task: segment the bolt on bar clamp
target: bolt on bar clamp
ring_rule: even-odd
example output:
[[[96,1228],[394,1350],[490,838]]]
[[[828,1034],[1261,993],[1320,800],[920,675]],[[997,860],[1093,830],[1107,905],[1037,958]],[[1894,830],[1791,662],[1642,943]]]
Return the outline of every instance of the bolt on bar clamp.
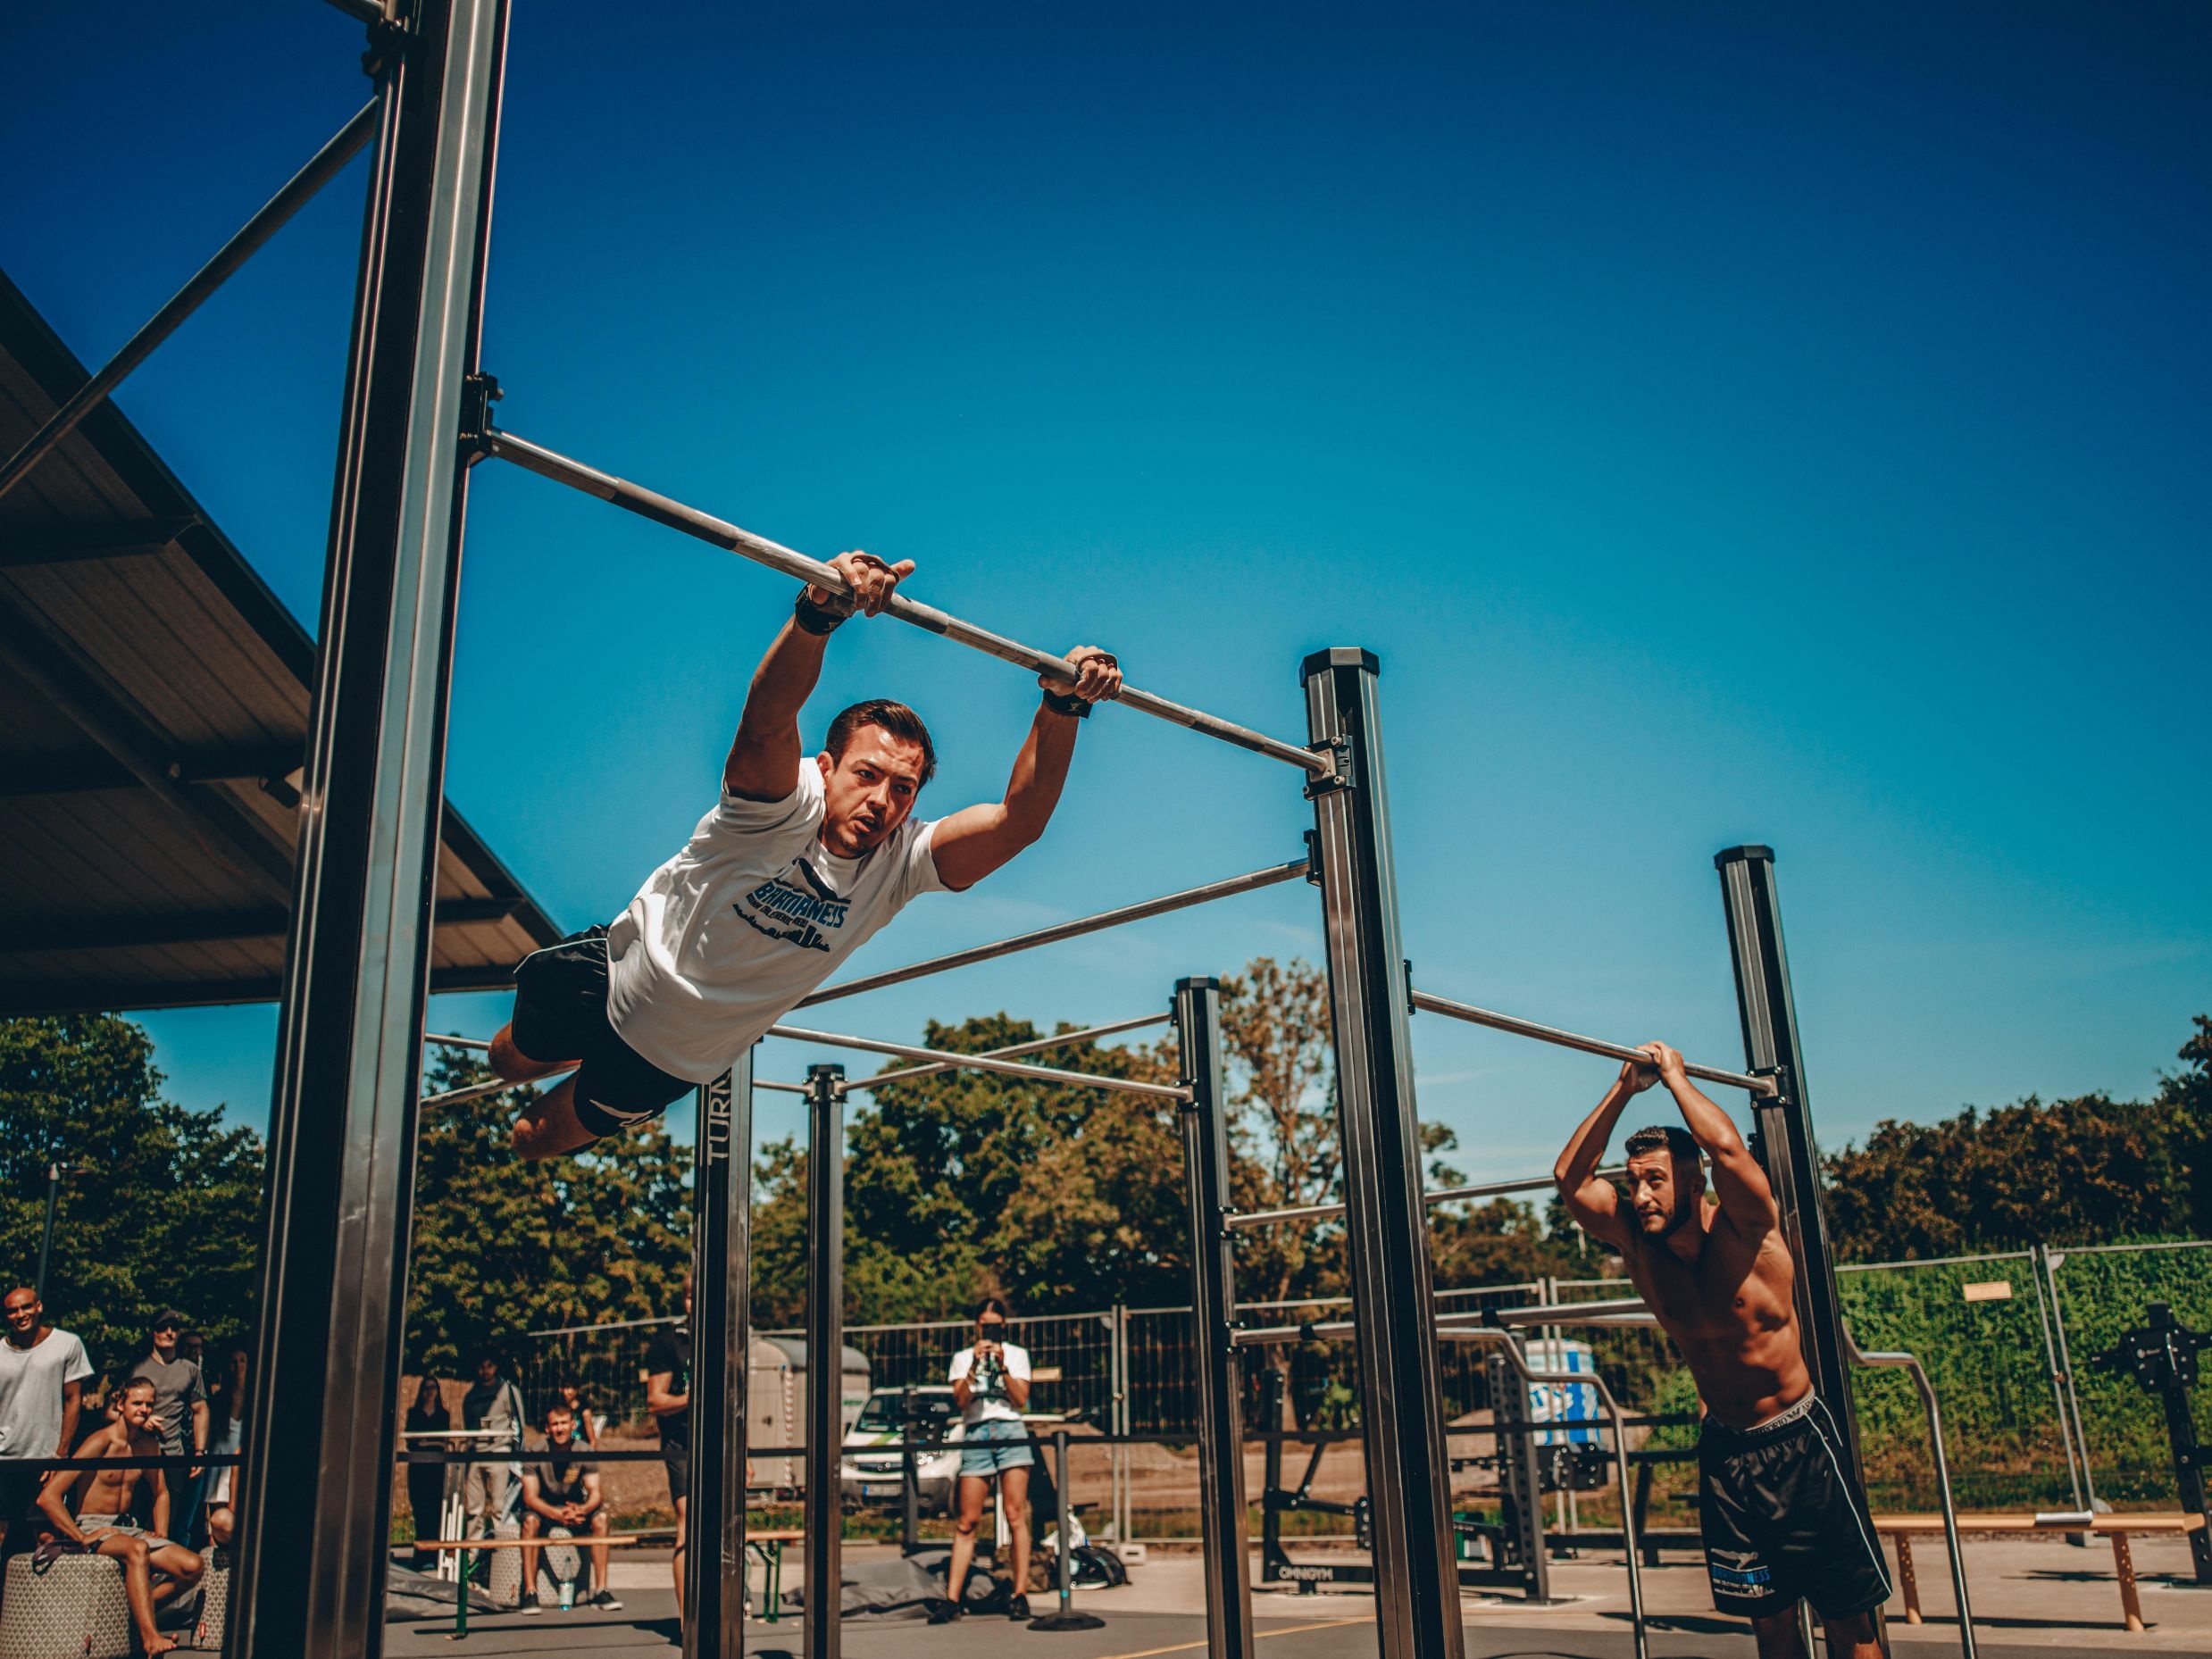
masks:
[[[1306,745],[1311,753],[1327,756],[1332,764],[1330,772],[1309,775],[1304,787],[1304,797],[1309,801],[1350,788],[1351,740],[1348,733]]]
[[[503,391],[496,377],[480,371],[464,377],[459,440],[464,466],[472,466],[491,454],[488,435],[492,428],[490,406],[501,399]]]

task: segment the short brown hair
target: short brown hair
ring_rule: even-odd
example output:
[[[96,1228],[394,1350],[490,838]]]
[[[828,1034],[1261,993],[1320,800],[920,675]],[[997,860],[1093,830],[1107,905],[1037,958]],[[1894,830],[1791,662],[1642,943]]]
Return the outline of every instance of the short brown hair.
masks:
[[[1676,1159],[1689,1162],[1694,1168],[1699,1164],[1699,1150],[1697,1141],[1686,1130],[1672,1125],[1655,1124],[1638,1129],[1624,1142],[1624,1152],[1631,1156],[1665,1150]]]
[[[936,760],[932,741],[922,719],[911,707],[893,700],[877,698],[854,704],[841,711],[831,722],[824,746],[833,762],[839,762],[854,734],[863,726],[877,726],[892,736],[918,745],[922,752],[922,785],[926,785],[935,774]]]

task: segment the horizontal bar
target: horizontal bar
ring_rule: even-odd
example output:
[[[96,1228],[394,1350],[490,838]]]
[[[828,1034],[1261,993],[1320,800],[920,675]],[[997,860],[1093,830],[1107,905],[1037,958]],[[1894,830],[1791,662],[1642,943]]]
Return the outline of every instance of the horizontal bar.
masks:
[[[1303,878],[1310,869],[1309,860],[1303,858],[1082,918],[831,986],[813,993],[795,1006],[803,1008],[947,971]]]
[[[962,1055],[847,1035],[778,1025],[767,1031],[770,1037],[925,1061],[947,1062],[955,1066],[1059,1083],[1185,1101],[1191,1097],[1188,1088],[1056,1069],[969,1055]],[[845,1084],[848,1092],[870,1088],[874,1080],[856,1079]]]
[[[1173,1017],[1166,1012],[1137,1017],[983,1052],[986,1058],[1006,1058],[1090,1042],[1099,1038],[1166,1023]],[[939,1074],[959,1069],[951,1062],[938,1062],[878,1074],[862,1080],[872,1089],[891,1083],[932,1074]]]
[[[572,1073],[556,1078],[527,1080],[518,1082],[496,1078],[439,1094],[424,1096],[417,1103],[420,1110],[459,1105],[496,1095],[514,1088],[542,1082],[552,1088],[567,1080]]]
[[[1507,1328],[1548,1325],[1577,1325],[1646,1326],[1658,1324],[1657,1319],[1642,1298],[1632,1297],[1577,1304],[1557,1304],[1490,1309],[1479,1315],[1446,1315],[1446,1319]]]
[[[125,345],[45,422],[37,433],[0,469],[0,496],[4,496],[206,300],[365,146],[380,124],[381,98],[368,103],[205,264]]]
[[[1544,1176],[1432,1190],[1423,1195],[1424,1204],[1432,1206],[1445,1203],[1548,1189],[1557,1185],[1553,1177]],[[1232,1214],[1224,1218],[1223,1225],[1230,1230],[1244,1230],[1306,1220],[1331,1219],[1346,1213],[1342,1204],[1326,1204]],[[1598,1171],[1599,1177],[1615,1177],[1626,1172],[1621,1169]]]
[[[488,429],[482,435],[488,454],[738,554],[791,578],[834,591],[846,591],[846,583],[829,564],[502,430]],[[1123,705],[1288,763],[1319,778],[1334,775],[1331,758],[1124,684],[1117,701]],[[1078,677],[1065,660],[997,634],[895,592],[883,613],[1043,676],[1071,685]]]
[[[364,23],[374,24],[385,21],[388,16],[382,0],[326,0],[333,7]]]
[[[448,1034],[435,1033],[425,1031],[423,1039],[426,1045],[458,1049],[488,1051],[490,1045],[488,1040]]]
[[[1569,1048],[1623,1061],[1649,1064],[1649,1057],[1633,1047],[1582,1035],[1538,1022],[1415,990],[1410,998],[1415,1008]],[[1694,1078],[1741,1088],[1758,1096],[1772,1096],[1779,1092],[1772,1080],[1686,1063],[1684,1070]]]
[[[752,1086],[757,1089],[811,1096],[812,1088],[806,1084],[755,1078]]]

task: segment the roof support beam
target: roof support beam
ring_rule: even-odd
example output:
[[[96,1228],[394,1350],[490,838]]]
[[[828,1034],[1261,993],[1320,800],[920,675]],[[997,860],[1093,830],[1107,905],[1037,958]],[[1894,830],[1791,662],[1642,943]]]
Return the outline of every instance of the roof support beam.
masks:
[[[0,986],[0,1018],[33,1014],[148,1010],[275,1002],[282,993],[280,980],[273,975],[215,982],[108,980],[77,982],[46,978],[32,985]],[[429,981],[431,995],[512,990],[512,964],[472,964],[460,967],[433,969]]]
[[[31,758],[12,763],[0,776],[0,800],[134,789],[142,784],[129,767],[104,754]],[[282,779],[303,764],[302,751],[296,746],[257,751],[221,751],[186,754],[171,758],[163,769],[169,779],[183,785]]]
[[[274,845],[262,827],[226,803],[192,788],[174,776],[146,718],[132,710],[129,697],[103,673],[4,606],[0,606],[0,659],[171,809],[209,856],[248,883],[264,899],[288,905],[291,893],[291,849]]]
[[[240,911],[102,918],[31,919],[7,922],[8,953],[12,957],[34,953],[225,944],[283,944],[288,926],[288,911],[269,908]],[[435,908],[433,926],[440,929],[505,921],[522,903],[519,898],[442,900]]]
[[[78,563],[91,560],[155,555],[173,546],[179,538],[202,522],[196,515],[178,517],[118,521],[104,524],[13,528],[5,547],[0,547],[0,569],[17,569]]]

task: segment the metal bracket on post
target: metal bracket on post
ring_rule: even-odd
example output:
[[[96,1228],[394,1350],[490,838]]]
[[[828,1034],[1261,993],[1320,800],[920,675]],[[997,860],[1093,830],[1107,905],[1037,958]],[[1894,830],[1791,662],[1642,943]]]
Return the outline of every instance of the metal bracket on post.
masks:
[[[413,55],[421,43],[405,18],[384,16],[366,22],[367,45],[361,57],[361,65],[363,74],[373,79],[381,76],[391,64]]]
[[[1329,755],[1333,764],[1331,773],[1308,778],[1302,792],[1307,801],[1352,788],[1354,782],[1351,771],[1351,740],[1348,735],[1338,734],[1331,737],[1313,741],[1306,746],[1310,752]]]
[[[504,393],[496,377],[480,371],[464,377],[459,439],[463,465],[472,466],[489,454],[488,435],[492,426],[490,405],[500,400]]]

